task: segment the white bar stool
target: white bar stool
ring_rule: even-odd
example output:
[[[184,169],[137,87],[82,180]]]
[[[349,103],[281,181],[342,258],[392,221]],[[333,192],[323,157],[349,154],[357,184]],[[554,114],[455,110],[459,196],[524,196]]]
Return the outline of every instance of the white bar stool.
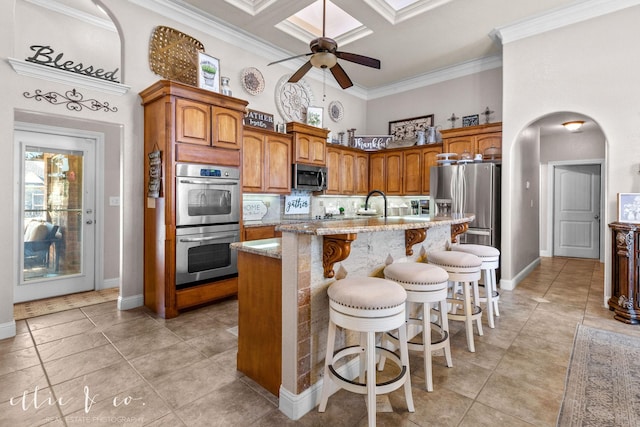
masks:
[[[496,271],[499,267],[500,250],[491,246],[472,244],[459,244],[451,246],[451,251],[456,251],[468,253],[478,256],[482,262],[481,271],[482,271],[485,290],[485,297],[479,297],[475,304],[477,304],[481,301],[486,302],[487,316],[487,320],[490,328],[495,328],[494,315],[500,317],[498,305],[499,295],[497,288]]]
[[[392,392],[404,385],[406,402],[409,412],[415,412],[412,396],[405,319],[405,303],[407,295],[402,286],[390,280],[372,277],[359,277],[339,280],[331,284],[327,290],[330,303],[330,316],[327,347],[325,359],[324,376],[319,412],[325,412],[331,388],[328,380],[349,391],[367,395],[368,417],[368,424],[373,427],[376,423],[376,395]],[[361,364],[359,381],[344,378],[333,368],[339,360],[349,355],[359,355]],[[376,383],[376,355],[382,353],[400,368],[400,372],[395,378],[379,384]],[[396,329],[399,331],[400,357],[388,350],[381,347],[376,347],[376,332],[385,332]],[[360,344],[339,349],[334,353],[335,339],[337,326],[361,333]],[[364,374],[366,365],[366,379]]]
[[[435,251],[427,254],[427,259],[430,264],[436,265],[447,271],[449,275],[449,280],[452,284],[452,292],[448,302],[452,304],[452,310],[448,316],[450,320],[465,321],[468,348],[470,352],[475,352],[474,338],[473,333],[473,322],[476,322],[479,336],[483,335],[481,319],[482,309],[471,302],[472,285],[480,279],[482,261],[477,256],[468,253],[453,251]],[[456,298],[456,283],[462,285],[463,299],[461,300]],[[463,309],[463,314],[458,313],[457,308],[461,304]]]
[[[422,334],[422,343],[408,342],[408,350],[423,351],[425,378],[425,386],[428,392],[433,391],[432,361],[432,351],[443,350],[447,366],[452,367],[447,310],[447,295],[449,275],[445,270],[434,265],[414,262],[402,262],[388,265],[384,270],[385,278],[392,280],[402,285],[407,293],[406,310],[407,324],[420,325]],[[431,310],[432,304],[437,304],[440,320],[439,324],[431,322]],[[411,303],[419,304],[421,318],[410,318],[410,309]],[[397,345],[397,338],[388,333],[384,337],[382,343],[387,339]],[[377,369],[382,370],[384,366],[384,356],[382,356]],[[432,334],[432,329],[441,336],[433,341]]]

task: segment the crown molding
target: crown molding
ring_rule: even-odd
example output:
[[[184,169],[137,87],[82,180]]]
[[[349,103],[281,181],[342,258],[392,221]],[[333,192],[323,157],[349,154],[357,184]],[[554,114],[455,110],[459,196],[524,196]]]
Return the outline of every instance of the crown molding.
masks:
[[[256,15],[278,0],[225,0],[226,2],[247,13],[252,16]]]
[[[117,29],[114,23],[109,19],[103,19],[98,17],[61,3],[55,0],[24,0],[30,3],[57,13],[63,14],[109,31],[117,32]]]
[[[505,26],[499,27],[493,30],[490,35],[495,41],[505,44],[584,21],[631,7],[640,5],[640,0],[586,0],[581,2],[558,8],[527,18]]]
[[[446,4],[453,0],[420,0],[399,10],[396,10],[383,0],[363,0],[380,15],[389,22],[394,25],[424,13],[430,10]]]
[[[502,56],[493,56],[464,62],[453,66],[445,67],[404,80],[395,82],[393,84],[374,89],[369,89],[367,93],[367,100],[370,100],[424,87],[465,76],[475,74],[480,72],[502,67]]]
[[[67,71],[60,70],[55,68],[29,62],[12,58],[7,58],[7,60],[17,74],[21,75],[73,86],[78,86],[110,94],[121,95],[125,94],[131,87],[120,83],[111,82]]]

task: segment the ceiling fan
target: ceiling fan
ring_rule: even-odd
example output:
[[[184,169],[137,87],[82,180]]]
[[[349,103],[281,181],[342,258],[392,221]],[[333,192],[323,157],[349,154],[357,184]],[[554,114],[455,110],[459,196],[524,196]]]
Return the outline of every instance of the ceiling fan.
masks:
[[[315,39],[310,42],[310,46],[311,52],[287,58],[273,62],[267,65],[276,64],[285,61],[306,56],[312,57],[292,75],[288,81],[290,83],[297,83],[312,67],[323,68],[321,69],[329,68],[332,74],[339,84],[344,89],[354,85],[344,70],[337,61],[339,59],[378,69],[380,69],[380,61],[376,59],[352,53],[338,51],[337,43],[332,39],[325,36],[326,6],[326,0],[323,0],[323,27],[322,36]]]

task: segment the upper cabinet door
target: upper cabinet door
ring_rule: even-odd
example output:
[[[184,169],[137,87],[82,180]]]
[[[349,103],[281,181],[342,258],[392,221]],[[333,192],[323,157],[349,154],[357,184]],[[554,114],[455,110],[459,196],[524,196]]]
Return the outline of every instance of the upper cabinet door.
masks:
[[[264,161],[265,157],[264,148],[264,137],[261,133],[252,131],[244,131],[244,137],[242,155],[242,181],[243,191],[248,192],[261,192],[263,189]]]
[[[242,132],[243,128],[242,124],[243,116],[242,112],[214,106],[212,107],[213,113],[213,146],[221,148],[240,149],[242,141]]]
[[[386,169],[385,154],[381,152],[377,152],[370,155],[369,160],[369,190],[375,190],[386,191],[386,185],[385,181]]]
[[[270,135],[266,137],[264,153],[265,152],[264,191],[270,193],[276,193],[287,194],[291,192],[291,137],[283,135]]]
[[[211,110],[209,105],[204,103],[178,98],[175,105],[176,109],[176,142],[204,145],[211,146]]]
[[[356,194],[362,194],[366,195],[369,190],[368,184],[369,186],[369,155],[366,153],[358,153],[356,156]]]
[[[502,145],[502,135],[501,131],[496,133],[490,133],[477,136],[477,149],[476,154],[484,154],[485,150],[492,147],[496,148],[501,149]]]
[[[418,195],[423,194],[422,189],[422,149],[413,149],[404,152],[403,167],[403,194],[408,195]]]
[[[403,188],[402,182],[403,180],[403,154],[400,152],[394,152],[385,154],[386,168],[386,195],[401,195]]]

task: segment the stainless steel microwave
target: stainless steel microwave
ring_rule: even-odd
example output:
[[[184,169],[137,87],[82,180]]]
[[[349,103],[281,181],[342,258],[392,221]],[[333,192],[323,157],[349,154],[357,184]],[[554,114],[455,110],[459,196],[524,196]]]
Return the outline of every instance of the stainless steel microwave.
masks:
[[[293,188],[298,190],[317,191],[324,191],[327,187],[327,167],[315,166],[300,164],[293,164],[292,184]]]

